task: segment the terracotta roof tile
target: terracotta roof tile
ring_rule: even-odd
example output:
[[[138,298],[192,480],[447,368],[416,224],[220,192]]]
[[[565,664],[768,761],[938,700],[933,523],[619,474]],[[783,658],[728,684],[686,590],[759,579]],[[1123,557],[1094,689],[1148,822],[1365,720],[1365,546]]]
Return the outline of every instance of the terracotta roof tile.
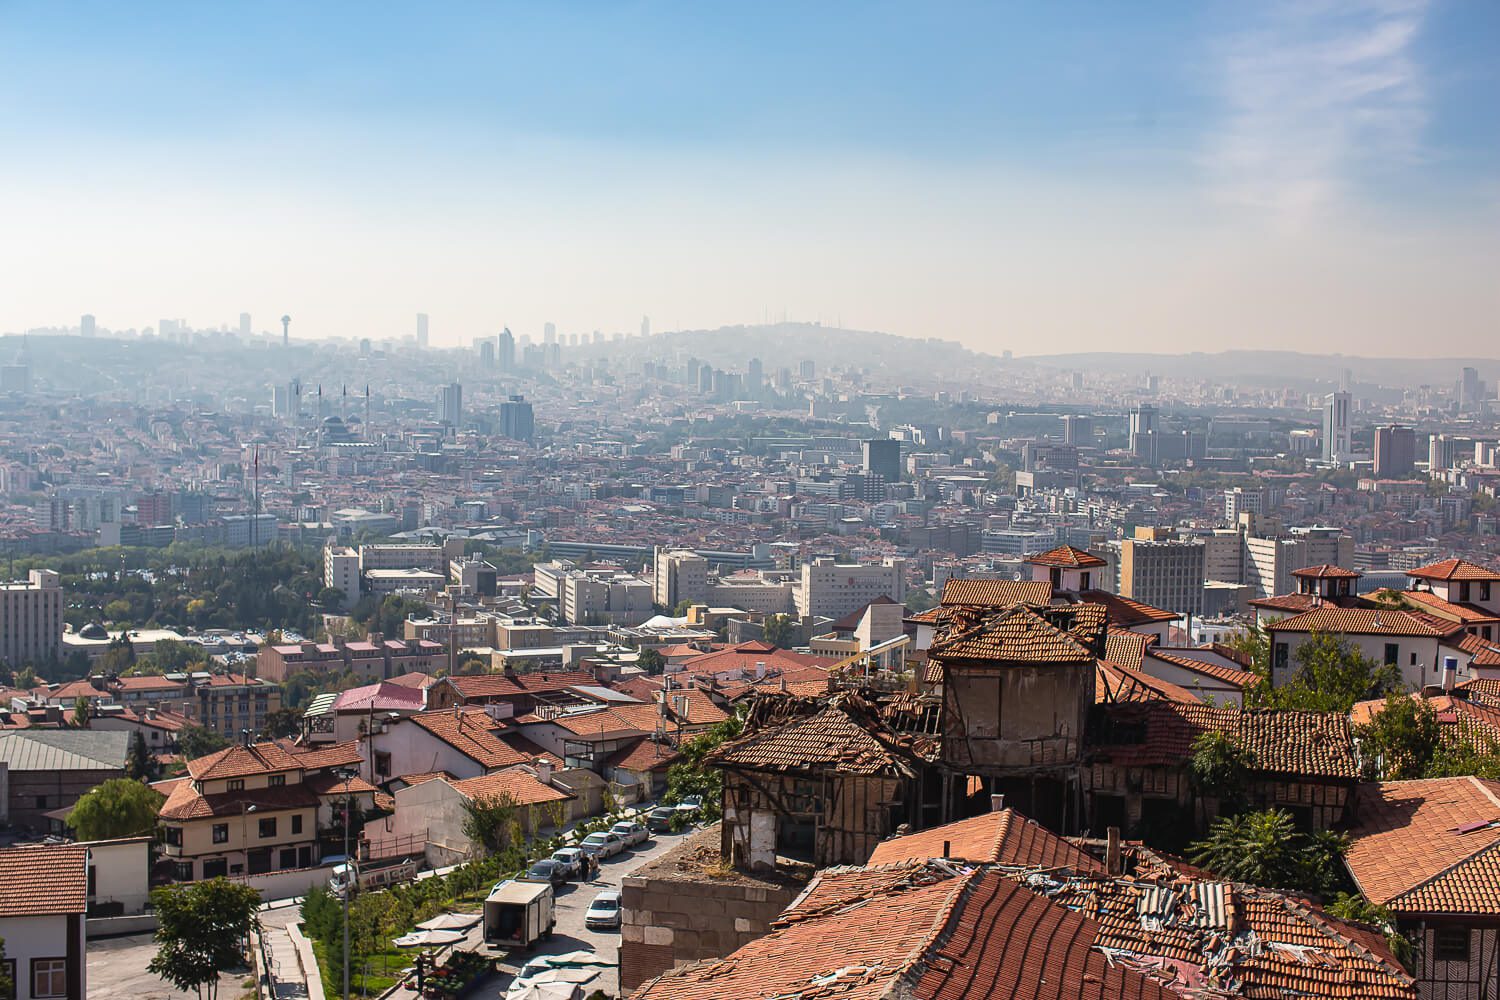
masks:
[[[1147,651],[1146,660],[1156,659],[1194,673],[1203,675],[1244,690],[1258,683],[1259,677],[1254,673],[1215,662],[1195,659],[1189,656],[1171,652],[1158,648],[1153,648]]]
[[[1291,576],[1308,579],[1358,579],[1363,575],[1356,571],[1344,568],[1331,564],[1322,564],[1293,570]]]
[[[1354,751],[1352,726],[1348,717],[1335,713],[1230,709],[1163,701],[1112,704],[1104,709],[1103,724],[1092,740],[1091,756],[1122,766],[1182,766],[1190,755],[1193,741],[1204,732],[1224,732],[1232,736],[1242,748],[1254,755],[1257,772],[1333,780],[1356,780],[1360,773]],[[1128,734],[1132,742],[1124,742],[1120,737]]]
[[[460,781],[449,781],[453,788],[470,799],[479,800],[507,796],[519,805],[529,805],[555,801],[565,801],[574,797],[543,782],[529,772],[519,769],[507,769],[490,774]]]
[[[483,710],[459,709],[418,714],[409,717],[411,721],[488,770],[504,768],[527,762],[526,758],[503,742],[495,732],[496,724]]]
[[[1100,590],[1091,589],[1079,592],[1078,596],[1081,601],[1103,605],[1106,609],[1110,624],[1128,628],[1136,626],[1176,620],[1180,616],[1174,612],[1156,607],[1134,599]]]
[[[755,725],[755,711],[780,701],[792,704],[795,710],[802,706],[794,699],[765,699],[758,701],[744,735],[719,747],[711,756],[718,766],[736,769],[813,773],[828,771],[849,774],[911,776],[916,773],[916,761],[930,742],[893,732],[863,701],[851,695],[842,695],[812,714],[798,715],[763,726]]]
[[[1451,580],[1488,580],[1492,581],[1500,580],[1500,572],[1488,568],[1462,559],[1451,558],[1407,571],[1407,575],[1411,577],[1446,581]]]
[[[1136,632],[1121,628],[1111,627],[1106,636],[1105,657],[1114,663],[1127,668],[1140,669],[1147,648],[1156,640],[1154,636]]]
[[[271,787],[205,795],[199,792],[191,782],[185,782],[174,787],[160,811],[160,818],[167,821],[184,822],[219,816],[245,816],[248,806],[253,806],[259,811],[267,812],[316,807],[319,803],[318,796],[303,784]]]
[[[869,860],[870,866],[942,857],[980,863],[997,862],[1011,865],[1075,869],[1081,871],[1101,871],[1102,867],[1093,857],[1035,822],[1010,809],[1003,809],[887,840],[878,845]]]
[[[1202,699],[1187,689],[1137,670],[1119,665],[1107,659],[1100,659],[1097,663],[1095,685],[1095,699],[1096,703],[1163,700],[1176,701],[1193,704],[1202,703]]]
[[[1470,777],[1366,783],[1358,787],[1357,822],[1350,831],[1351,846],[1344,860],[1360,889],[1373,902],[1399,912],[1500,916],[1500,783]]]
[[[1089,552],[1070,545],[1063,545],[1039,554],[1027,557],[1025,561],[1033,565],[1066,568],[1095,568],[1109,565],[1107,561]]]
[[[82,913],[87,909],[87,846],[74,844],[7,847],[0,850],[0,918]]]
[[[1065,609],[1036,609],[1022,604],[1003,609],[954,608],[949,623],[937,636],[927,651],[929,658],[949,664],[957,660],[993,662],[999,664],[1092,664],[1103,650],[1104,640],[1103,609],[1097,605],[1075,605]],[[1067,619],[1058,617],[1065,612]]]
[[[1453,634],[1461,628],[1459,624],[1417,612],[1398,609],[1371,607],[1347,608],[1325,603],[1320,606],[1267,625],[1268,630],[1275,632],[1320,632],[1334,634],[1384,635],[1426,637],[1441,637]]]
[[[1039,605],[1048,605],[1052,598],[1051,584],[1046,581],[1017,581],[997,579],[950,579],[945,582],[940,603],[944,605],[967,605],[997,607],[1007,607],[1020,603]]]

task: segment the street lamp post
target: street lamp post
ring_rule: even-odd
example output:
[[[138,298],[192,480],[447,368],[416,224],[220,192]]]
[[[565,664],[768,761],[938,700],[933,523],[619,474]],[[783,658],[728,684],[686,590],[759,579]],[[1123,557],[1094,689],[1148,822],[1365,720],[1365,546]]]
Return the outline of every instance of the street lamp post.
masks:
[[[344,799],[343,804],[344,818],[344,851],[346,874],[343,896],[343,946],[342,950],[343,964],[343,1000],[348,1000],[350,993],[349,934],[349,901],[358,876],[349,851],[350,819],[350,784],[354,775],[353,771],[345,769],[335,773],[344,778]]]

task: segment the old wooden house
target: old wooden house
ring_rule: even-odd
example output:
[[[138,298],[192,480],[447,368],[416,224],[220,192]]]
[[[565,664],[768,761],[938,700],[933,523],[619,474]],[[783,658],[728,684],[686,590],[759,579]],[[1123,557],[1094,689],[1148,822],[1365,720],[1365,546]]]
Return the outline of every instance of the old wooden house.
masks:
[[[1225,733],[1246,756],[1248,771],[1243,797],[1248,807],[1285,809],[1307,830],[1325,830],[1344,821],[1360,772],[1349,717],[1336,713],[1230,709],[1158,699],[1097,706],[1091,723],[1083,777],[1085,796],[1084,826],[1098,833],[1113,825],[1138,834],[1147,833],[1168,844],[1202,830],[1219,810],[1220,803],[1194,786],[1191,774],[1193,743],[1206,732]]]
[[[947,786],[944,797],[951,819],[988,808],[988,793],[1002,793],[1021,810],[1053,829],[1068,830],[1078,826],[1079,796],[1078,773],[1088,712],[1094,700],[1097,660],[1105,654],[1106,609],[1097,604],[1080,603],[1064,606],[948,607],[927,656],[940,673],[943,702],[942,758]]]
[[[939,786],[933,775],[938,744],[930,737],[893,728],[875,703],[851,691],[826,700],[764,694],[754,702],[744,735],[718,749],[709,760],[723,770],[722,851],[735,866],[753,870],[775,867],[778,856],[825,866],[864,863],[879,842],[902,826],[921,827],[924,813],[936,809]]]

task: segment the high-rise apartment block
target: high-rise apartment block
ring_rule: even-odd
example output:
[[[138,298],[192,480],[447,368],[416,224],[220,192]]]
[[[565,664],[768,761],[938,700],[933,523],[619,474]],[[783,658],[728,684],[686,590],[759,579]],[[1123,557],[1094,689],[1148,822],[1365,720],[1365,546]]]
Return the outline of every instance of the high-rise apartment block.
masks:
[[[0,662],[15,668],[55,658],[60,654],[63,630],[63,593],[58,572],[50,570],[31,570],[27,581],[0,584]]]
[[[900,603],[905,601],[907,560],[888,556],[878,564],[842,564],[828,556],[819,556],[802,565],[802,575],[793,592],[798,616],[837,618],[863,607],[882,595]]]
[[[512,440],[534,443],[535,438],[534,415],[532,404],[520,395],[513,395],[500,404],[499,412],[500,434]]]
[[[888,484],[899,482],[901,478],[901,442],[893,439],[874,439],[862,442],[863,469],[867,473],[882,476]]]
[[[1416,452],[1416,434],[1411,427],[1392,425],[1377,428],[1374,437],[1374,474],[1376,478],[1403,478],[1411,475],[1415,468]]]
[[[1168,529],[1137,527],[1135,537],[1119,541],[1118,575],[1120,595],[1186,616],[1197,616],[1202,612],[1205,579],[1205,542],[1200,538],[1181,539]]]
[[[1323,420],[1322,458],[1326,463],[1343,463],[1353,452],[1351,424],[1352,398],[1349,392],[1339,391],[1328,395],[1325,400]]]
[[[445,424],[456,429],[460,428],[462,424],[462,388],[460,384],[454,383],[444,387],[441,391],[440,407],[441,411],[441,421]]]
[[[423,313],[418,313],[416,317],[416,340],[418,347],[425,349],[428,345],[429,341],[429,318],[427,314]]]

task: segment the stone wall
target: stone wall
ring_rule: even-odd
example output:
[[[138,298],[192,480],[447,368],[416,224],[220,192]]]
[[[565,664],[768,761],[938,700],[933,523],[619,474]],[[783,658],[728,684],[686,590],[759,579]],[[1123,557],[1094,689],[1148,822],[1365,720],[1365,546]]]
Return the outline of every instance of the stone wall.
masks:
[[[718,869],[720,831],[716,824],[692,836],[665,855],[622,880],[621,990],[631,990],[677,965],[724,956],[768,932],[770,923],[802,892],[811,870],[754,874]]]

